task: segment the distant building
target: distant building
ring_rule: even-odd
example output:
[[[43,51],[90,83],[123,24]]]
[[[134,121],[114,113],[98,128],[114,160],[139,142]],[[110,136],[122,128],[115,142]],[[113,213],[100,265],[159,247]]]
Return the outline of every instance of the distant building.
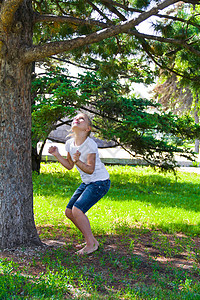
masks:
[[[66,141],[66,140],[70,138],[71,129],[70,125],[69,125],[66,124],[59,127],[57,127],[57,129],[51,132],[48,138],[50,140],[59,143],[65,143]],[[115,147],[117,146],[115,142],[113,141],[109,141],[103,140],[96,138],[95,138],[93,133],[91,133],[91,138],[94,139],[97,144],[99,148],[110,148]]]

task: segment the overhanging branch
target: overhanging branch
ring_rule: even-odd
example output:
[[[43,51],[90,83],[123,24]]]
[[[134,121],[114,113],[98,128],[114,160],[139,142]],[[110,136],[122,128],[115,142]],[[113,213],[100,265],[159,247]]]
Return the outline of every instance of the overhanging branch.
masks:
[[[172,73],[183,78],[186,78],[192,81],[200,82],[199,81],[199,77],[196,76],[192,77],[188,75],[184,74],[182,74],[179,72],[173,69],[168,67],[165,63],[162,63],[162,64],[157,61],[154,57],[148,50],[149,49],[144,49],[149,56],[156,65],[159,66],[160,69],[164,69],[167,70]]]
[[[81,19],[69,16],[63,16],[47,15],[35,14],[34,19],[34,23],[38,23],[43,22],[41,23],[50,22],[65,23],[79,25],[83,25],[98,26],[102,28],[105,28],[109,26],[106,23],[90,19]]]
[[[48,43],[40,46],[36,46],[31,48],[26,49],[22,54],[22,58],[25,64],[31,62],[41,60],[48,56],[50,56],[64,52],[70,51],[77,48],[90,44],[95,43],[110,37],[115,36],[121,33],[127,33],[133,28],[153,15],[159,11],[179,1],[177,0],[165,0],[160,4],[146,12],[142,13],[141,15],[134,19],[120,23],[120,24],[115,26],[111,26],[107,28],[94,33],[69,40],[65,41]]]
[[[82,68],[87,70],[96,71],[96,68],[94,68],[78,64],[68,60],[57,57],[51,56],[53,57],[49,57],[55,60],[59,60],[58,61],[73,65],[78,68]]]
[[[160,18],[164,18],[169,20],[178,21],[184,23],[189,24],[195,27],[200,28],[200,25],[190,20],[186,20],[182,18],[174,16],[171,16],[167,14],[161,14],[157,13],[154,15]],[[102,0],[105,2],[109,3],[114,6],[117,7],[118,7],[128,12],[139,13],[141,13],[140,14],[144,12],[144,10],[138,9],[136,9],[132,7],[128,6],[124,4],[122,4],[112,0]]]
[[[112,5],[109,1],[105,0],[101,0],[102,3],[113,13],[118,16],[120,20],[125,21],[126,21],[126,17],[120,12],[116,9],[116,7]]]
[[[98,13],[101,15],[99,16],[102,16],[106,21],[107,19],[107,21],[110,25],[112,23],[106,15],[107,14],[105,14],[95,5],[94,4],[94,3],[89,0],[86,0],[89,5]]]
[[[131,31],[131,33],[138,37],[139,37],[150,40],[154,40],[166,43],[173,44],[179,46],[181,46],[186,49],[198,56],[200,57],[200,51],[199,51],[194,48],[184,40],[178,40],[170,38],[165,38],[158,36],[151,35],[139,33],[138,31],[134,31],[135,30]]]

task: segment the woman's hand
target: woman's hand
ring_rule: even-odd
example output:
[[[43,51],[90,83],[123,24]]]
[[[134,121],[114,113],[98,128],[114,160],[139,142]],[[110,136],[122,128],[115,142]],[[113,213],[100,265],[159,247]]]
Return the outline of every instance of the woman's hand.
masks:
[[[60,155],[59,154],[59,152],[57,147],[55,146],[51,146],[48,150],[48,152],[54,156]]]
[[[73,159],[74,163],[77,163],[78,162],[81,155],[81,153],[77,150],[75,154],[73,155]]]
[[[85,163],[80,160],[79,159],[79,158],[81,154],[81,153],[77,151],[74,155],[73,158],[74,160],[75,158],[74,162],[78,168],[79,168],[84,172],[88,174],[92,174],[94,171],[95,167],[96,155],[95,153],[91,153],[87,155],[87,162]]]
[[[57,147],[55,146],[51,146],[48,150],[49,153],[56,157],[59,162],[66,168],[69,170],[71,170],[74,166],[74,162],[73,162],[69,153],[67,153],[67,158],[64,158],[59,152]]]

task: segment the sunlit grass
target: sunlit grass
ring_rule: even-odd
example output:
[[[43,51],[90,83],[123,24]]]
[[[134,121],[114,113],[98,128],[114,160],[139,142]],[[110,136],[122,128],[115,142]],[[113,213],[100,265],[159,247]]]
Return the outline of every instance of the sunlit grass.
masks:
[[[94,300],[102,299],[107,300],[200,300],[200,255],[198,238],[200,231],[200,175],[178,172],[178,180],[171,174],[160,174],[147,167],[113,166],[106,166],[110,174],[112,184],[109,193],[93,207],[88,213],[92,228],[100,243],[100,249],[91,255],[80,257],[75,254],[75,246],[83,237],[66,218],[64,214],[65,208],[71,196],[80,183],[80,178],[78,173],[75,169],[69,172],[57,163],[42,163],[41,175],[33,174],[34,198],[34,211],[37,228],[42,240],[64,241],[59,247],[49,247],[36,250],[35,254],[29,258],[22,254],[29,251],[22,247],[16,256],[15,262],[10,258],[0,258],[0,299],[7,300],[29,299],[34,300],[61,300],[65,299]]]
[[[154,171],[150,168],[135,167],[127,166],[107,166],[111,179],[111,188],[107,195],[102,199],[87,213],[91,223],[95,234],[114,233],[134,227],[140,227],[152,229],[161,229],[165,232],[180,232],[193,235],[194,236],[200,234],[200,175],[193,173],[186,173],[178,172],[178,179],[175,178],[173,174],[161,174]],[[75,169],[69,172],[57,163],[51,164],[42,164],[42,173],[38,176],[34,176],[34,196],[35,216],[36,224],[45,225],[71,224],[65,217],[64,210],[72,194],[80,183],[80,179],[78,173]]]

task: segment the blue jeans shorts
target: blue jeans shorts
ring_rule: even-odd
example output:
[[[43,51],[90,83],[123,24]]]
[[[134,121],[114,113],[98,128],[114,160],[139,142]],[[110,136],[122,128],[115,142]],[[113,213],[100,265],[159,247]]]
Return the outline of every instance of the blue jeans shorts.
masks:
[[[107,193],[110,187],[111,183],[110,184],[110,179],[107,179],[107,180],[92,182],[88,184],[82,183],[81,184],[75,192],[71,198],[67,206],[67,208],[72,209],[73,205],[79,209],[84,213],[85,213],[95,204]]]

